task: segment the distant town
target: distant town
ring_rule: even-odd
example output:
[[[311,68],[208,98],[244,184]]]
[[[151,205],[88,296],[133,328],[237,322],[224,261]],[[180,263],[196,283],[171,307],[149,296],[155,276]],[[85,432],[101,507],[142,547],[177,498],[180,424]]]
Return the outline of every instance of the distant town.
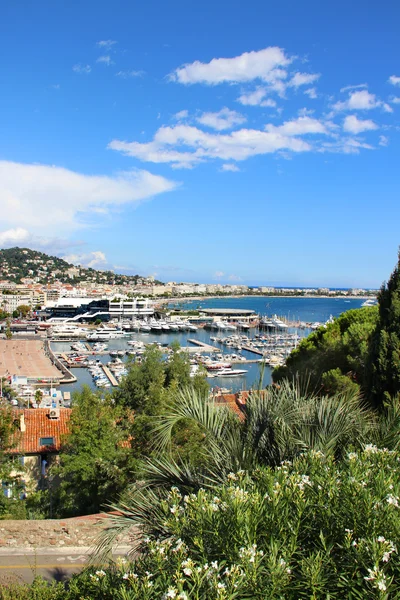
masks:
[[[174,281],[163,283],[151,276],[147,277],[115,274],[111,271],[103,271],[72,265],[61,259],[28,249],[14,248],[0,251],[0,278],[1,312],[16,316],[20,306],[25,306],[34,311],[46,309],[56,309],[65,299],[106,300],[129,300],[135,298],[153,298],[160,301],[194,297],[248,295],[283,296],[354,296],[362,297],[375,296],[378,290],[354,289],[331,289],[326,287],[314,288],[293,288],[266,286],[255,287],[239,284],[180,282]]]

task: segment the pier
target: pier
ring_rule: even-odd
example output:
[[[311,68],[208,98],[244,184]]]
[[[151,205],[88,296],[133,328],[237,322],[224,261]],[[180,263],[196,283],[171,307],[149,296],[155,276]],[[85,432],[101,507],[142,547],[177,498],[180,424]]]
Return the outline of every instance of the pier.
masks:
[[[111,384],[115,387],[119,386],[118,385],[118,383],[114,376],[111,372],[109,368],[105,365],[103,365],[105,364],[101,365],[105,374],[109,380]]]
[[[256,354],[263,357],[265,353],[257,349],[250,347],[246,346],[242,346],[242,350],[244,350],[248,352]]]
[[[198,351],[209,352],[220,352],[222,351],[218,348],[217,348],[199,340],[193,339],[188,339],[187,341],[197,346],[196,350]]]

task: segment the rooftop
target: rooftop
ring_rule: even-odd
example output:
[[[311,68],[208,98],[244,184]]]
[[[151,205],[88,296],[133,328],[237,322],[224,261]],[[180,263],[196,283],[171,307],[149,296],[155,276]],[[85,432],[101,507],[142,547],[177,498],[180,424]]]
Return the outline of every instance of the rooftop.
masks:
[[[18,431],[14,448],[9,452],[17,454],[34,454],[49,451],[59,451],[61,446],[61,440],[62,436],[69,433],[69,424],[71,413],[71,409],[63,408],[59,408],[59,418],[53,419],[49,418],[50,409],[13,409],[14,420],[18,420],[20,426],[22,416],[25,426],[25,431]]]

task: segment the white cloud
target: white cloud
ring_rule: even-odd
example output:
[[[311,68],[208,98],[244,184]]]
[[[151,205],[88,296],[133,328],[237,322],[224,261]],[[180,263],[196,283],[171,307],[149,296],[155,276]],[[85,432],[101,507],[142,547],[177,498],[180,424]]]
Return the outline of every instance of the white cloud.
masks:
[[[110,66],[116,63],[114,63],[114,62],[109,55],[103,55],[99,57],[96,62],[99,63],[105,64],[106,66]]]
[[[400,86],[400,77],[398,76],[392,75],[391,77],[390,75],[388,82],[393,85],[398,86]]]
[[[306,73],[296,72],[287,83],[287,87],[294,87],[296,88],[304,85],[308,85],[320,78],[320,74],[310,74]]]
[[[199,61],[184,65],[176,70],[170,75],[170,79],[182,84],[188,84],[201,83],[209,85],[213,85],[225,82],[247,82],[256,79],[260,79],[267,82],[273,83],[281,79],[285,79],[287,75],[285,68],[292,60],[286,56],[284,50],[278,47],[269,47],[258,51],[245,52],[239,56],[231,58],[214,58],[208,63],[203,63]]]
[[[387,136],[381,135],[379,138],[379,145],[382,146],[387,146],[389,142],[389,138]]]
[[[201,123],[202,125],[207,126],[216,130],[219,131],[232,128],[242,124],[247,120],[245,116],[237,112],[224,107],[218,112],[207,112],[203,113],[200,117],[196,118],[197,122]]]
[[[358,119],[356,115],[348,115],[344,120],[343,127],[344,131],[356,134],[366,131],[371,130],[375,130],[379,127],[371,120],[362,120]]]
[[[343,102],[337,102],[332,108],[337,111],[346,110],[369,110],[377,108],[382,108],[386,112],[392,112],[392,108],[387,104],[378,99],[374,94],[370,93],[366,90],[351,92],[347,100]]]
[[[327,135],[329,132],[325,124],[318,120],[307,116],[301,116],[296,119],[285,122],[279,126],[269,124],[265,127],[266,131],[279,133],[285,136],[298,136],[308,134],[322,134]]]
[[[276,101],[270,98],[265,99],[266,94],[267,96],[268,91],[266,88],[258,87],[255,91],[244,93],[236,100],[243,105],[254,106],[272,107],[276,107]]]
[[[78,254],[80,253],[76,253],[65,255],[62,257],[66,262],[90,268],[98,269],[100,267],[106,267],[108,262],[104,252],[100,251],[91,251],[93,252]]]
[[[321,152],[329,152],[349,154],[359,154],[361,149],[367,149],[371,150],[375,148],[371,145],[353,138],[344,137],[346,138],[340,138],[334,142],[327,142],[323,144],[319,150]]]
[[[222,271],[216,271],[214,274],[214,279],[219,279],[224,276],[224,272]]]
[[[85,175],[61,167],[0,161],[0,211],[3,223],[9,227],[28,228],[37,234],[46,235],[56,229],[58,236],[88,224],[88,219],[98,221],[107,216],[112,208],[128,204],[136,204],[153,196],[176,188],[176,183],[143,170],[118,173],[114,176],[94,175]]]
[[[145,73],[145,72],[141,70],[135,71],[137,70],[132,70],[128,71],[120,71],[116,73],[116,76],[122,78],[122,79],[126,79],[138,77],[142,77]]]
[[[28,247],[33,249],[42,250],[53,254],[62,249],[73,246],[79,246],[84,243],[80,241],[73,241],[55,237],[38,236],[24,228],[17,227],[0,232],[0,248],[8,248],[16,246],[23,247]]]
[[[30,234],[28,230],[20,227],[15,228],[0,232],[0,247],[5,247],[17,245],[24,243],[30,238]]]
[[[302,117],[306,116],[310,116],[310,115],[314,114],[315,111],[313,109],[309,109],[305,107],[302,108],[298,110],[298,115]]]
[[[91,69],[90,65],[75,64],[72,68],[74,72],[75,72],[79,74],[89,74],[91,71]]]
[[[391,103],[396,104],[400,104],[400,97],[391,96],[389,100]]]
[[[340,89],[340,92],[343,93],[347,91],[351,91],[353,90],[367,88],[368,86],[367,84],[363,83],[364,84],[349,85],[344,87]]]
[[[208,159],[235,160],[244,160],[254,155],[273,153],[279,150],[289,150],[295,152],[311,151],[311,147],[306,141],[293,137],[302,133],[326,133],[324,126],[311,119],[303,118],[307,120],[290,128],[289,122],[280,128],[271,125],[269,131],[263,131],[251,129],[241,129],[228,134],[217,134],[205,132],[195,127],[179,124],[174,127],[161,127],[156,133],[152,141],[147,143],[129,142],[113,140],[108,147],[144,161],[158,163],[171,163],[174,168],[191,168],[195,165]]]
[[[188,110],[182,110],[178,112],[174,115],[174,118],[177,120],[182,120],[188,118],[189,114]]]
[[[238,282],[243,280],[242,279],[240,276],[233,274],[232,274],[228,276],[228,278],[230,281],[234,281]]]
[[[227,172],[236,172],[240,171],[240,169],[237,165],[230,163],[225,163],[221,166],[221,170]]]
[[[304,94],[308,95],[310,99],[316,99],[318,96],[315,88],[311,88],[304,90]]]
[[[117,41],[109,39],[107,40],[102,40],[97,42],[97,46],[107,51],[110,51],[115,44],[117,44]]]

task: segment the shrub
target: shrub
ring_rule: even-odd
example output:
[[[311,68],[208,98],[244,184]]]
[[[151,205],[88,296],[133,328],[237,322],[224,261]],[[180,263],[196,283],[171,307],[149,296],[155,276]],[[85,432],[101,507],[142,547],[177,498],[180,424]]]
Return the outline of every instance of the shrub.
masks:
[[[121,560],[106,570],[90,570],[73,578],[68,598],[115,599],[179,599],[192,598],[208,600],[246,598],[298,600],[302,599],[359,600],[398,598],[400,593],[400,563],[397,551],[400,531],[400,454],[368,445],[359,453],[351,452],[340,463],[315,451],[299,457],[292,463],[286,462],[275,469],[265,468],[256,469],[251,476],[247,472],[231,473],[224,484],[212,490],[199,490],[196,494],[184,495],[174,487],[159,505],[160,519],[165,534],[157,538],[149,526],[149,536],[143,544],[143,556],[132,564]],[[154,530],[161,530],[155,522]]]

